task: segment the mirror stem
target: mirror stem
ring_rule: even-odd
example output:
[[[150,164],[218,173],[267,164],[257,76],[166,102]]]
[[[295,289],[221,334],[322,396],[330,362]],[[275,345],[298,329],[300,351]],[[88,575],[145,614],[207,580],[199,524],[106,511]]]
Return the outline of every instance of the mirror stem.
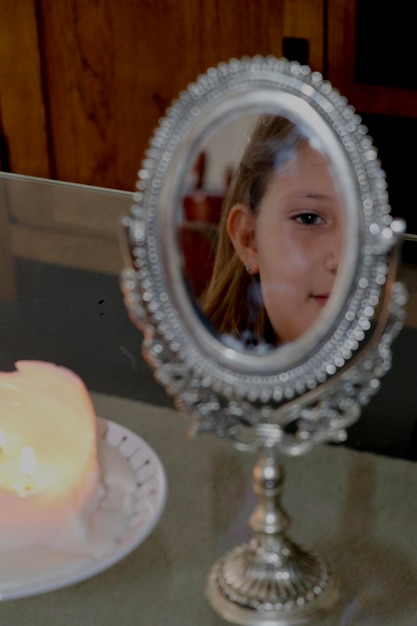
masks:
[[[339,597],[338,590],[327,563],[321,558],[298,547],[285,534],[291,520],[281,506],[280,500],[283,488],[284,470],[278,460],[279,452],[276,445],[259,445],[257,460],[253,472],[253,490],[258,500],[257,505],[249,519],[249,524],[256,534],[249,542],[230,551],[215,564],[208,579],[207,596],[213,608],[226,619],[234,623],[249,626],[274,624],[283,626],[305,623],[306,619],[317,617],[334,605]]]

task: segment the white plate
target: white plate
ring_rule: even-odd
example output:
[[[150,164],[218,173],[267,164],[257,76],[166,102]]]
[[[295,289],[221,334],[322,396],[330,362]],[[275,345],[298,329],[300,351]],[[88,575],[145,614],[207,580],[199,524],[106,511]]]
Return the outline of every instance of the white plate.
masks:
[[[165,506],[167,491],[166,475],[160,459],[149,445],[137,435],[117,423],[99,418],[100,446],[110,446],[115,451],[126,459],[130,472],[133,471],[136,477],[129,517],[124,520],[121,534],[114,538],[114,530],[106,524],[104,538],[105,548],[96,556],[82,556],[60,552],[50,549],[36,548],[29,551],[20,550],[12,551],[12,566],[0,582],[0,600],[23,598],[55,590],[87,579],[110,567],[128,555],[144,541],[155,527]],[[103,542],[103,527],[99,539]]]

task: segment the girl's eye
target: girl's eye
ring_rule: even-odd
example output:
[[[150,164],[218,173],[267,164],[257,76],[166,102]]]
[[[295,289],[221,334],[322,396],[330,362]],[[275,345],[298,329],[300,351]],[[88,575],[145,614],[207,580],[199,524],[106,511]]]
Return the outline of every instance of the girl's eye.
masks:
[[[296,216],[294,219],[296,222],[305,225],[314,225],[323,224],[325,223],[324,219],[317,214],[315,213],[310,212],[306,212]]]

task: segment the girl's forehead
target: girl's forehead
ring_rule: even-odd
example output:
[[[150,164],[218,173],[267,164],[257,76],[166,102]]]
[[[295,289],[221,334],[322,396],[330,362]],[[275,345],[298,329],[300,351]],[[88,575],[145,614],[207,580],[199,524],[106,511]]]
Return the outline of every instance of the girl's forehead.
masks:
[[[337,186],[327,159],[323,154],[309,146],[303,146],[297,151],[278,169],[272,172],[267,183],[262,199],[264,201],[272,197],[284,199],[289,198],[300,198],[330,202],[340,213],[342,209],[342,200],[337,191]]]
[[[306,170],[310,168],[321,168],[324,173],[327,169],[329,176],[331,172],[327,158],[319,151],[317,149],[313,148],[306,142],[301,144],[298,146],[293,148],[284,161],[277,155],[275,171],[283,176],[285,175],[290,176],[295,174],[298,170],[302,168]]]

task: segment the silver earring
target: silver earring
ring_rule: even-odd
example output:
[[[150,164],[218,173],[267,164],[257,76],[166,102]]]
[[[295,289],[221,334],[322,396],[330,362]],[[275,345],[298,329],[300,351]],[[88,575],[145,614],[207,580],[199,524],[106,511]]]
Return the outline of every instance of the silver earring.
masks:
[[[245,267],[246,272],[250,274],[252,271],[252,270],[251,266],[248,265],[246,266]]]

